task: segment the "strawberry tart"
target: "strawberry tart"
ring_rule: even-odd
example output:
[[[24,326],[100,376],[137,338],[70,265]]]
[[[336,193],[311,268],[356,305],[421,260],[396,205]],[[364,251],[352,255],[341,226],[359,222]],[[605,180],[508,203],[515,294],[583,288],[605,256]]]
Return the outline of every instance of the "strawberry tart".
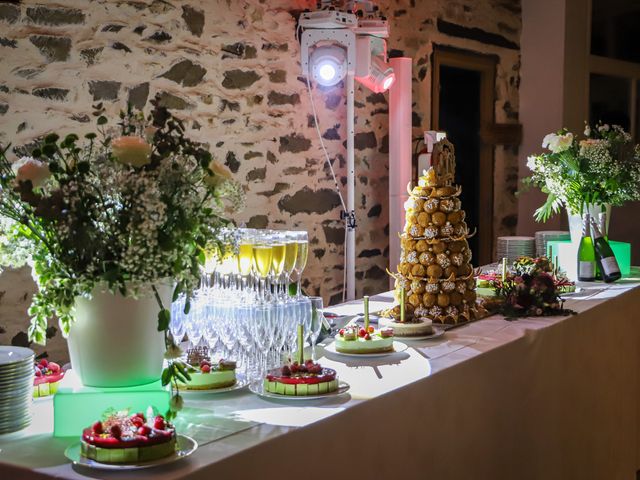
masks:
[[[339,331],[335,337],[335,348],[337,352],[352,354],[369,354],[393,352],[393,342],[394,332],[393,328],[384,328],[377,330],[371,325],[367,329],[356,326],[347,326]]]
[[[264,380],[264,389],[266,392],[288,396],[312,396],[330,393],[338,390],[339,384],[335,370],[328,368],[323,368],[320,364],[315,363],[311,360],[308,360],[301,364],[297,362],[273,370],[269,372]]]
[[[97,421],[90,427],[83,430],[81,445],[81,456],[103,463],[128,463],[150,461],[169,456],[176,451],[176,435],[174,427],[161,415],[148,419],[141,413],[130,415],[126,412],[119,412],[110,416],[104,421]]]
[[[34,398],[38,398],[53,395],[57,392],[59,383],[65,375],[60,366],[60,365],[54,362],[50,362],[45,359],[41,359],[35,366],[34,387],[33,394]]]

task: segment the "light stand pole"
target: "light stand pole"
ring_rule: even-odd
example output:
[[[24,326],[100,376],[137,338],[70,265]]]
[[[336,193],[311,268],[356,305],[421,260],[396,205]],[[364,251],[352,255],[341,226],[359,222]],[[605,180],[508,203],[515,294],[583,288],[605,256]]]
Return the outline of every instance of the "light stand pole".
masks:
[[[355,148],[354,144],[355,130],[355,119],[354,104],[355,90],[354,73],[348,73],[346,77],[347,109],[347,156],[346,160],[347,172],[347,209],[345,222],[346,234],[346,299],[351,300],[355,299],[355,267],[356,257],[355,253],[356,241],[355,192]]]

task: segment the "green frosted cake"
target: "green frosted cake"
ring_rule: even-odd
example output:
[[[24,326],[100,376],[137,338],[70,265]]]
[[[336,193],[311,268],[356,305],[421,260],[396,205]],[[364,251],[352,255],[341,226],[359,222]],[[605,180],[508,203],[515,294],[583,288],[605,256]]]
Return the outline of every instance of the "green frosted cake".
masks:
[[[200,346],[188,350],[187,355],[187,361],[189,374],[191,378],[185,382],[179,381],[178,388],[182,390],[208,390],[231,387],[235,385],[237,381],[236,376],[236,362],[222,359],[217,363],[212,363],[208,353],[208,348]]]
[[[311,396],[327,394],[338,390],[339,384],[335,370],[328,368],[324,368],[308,359],[304,364],[293,363],[271,371],[269,372],[264,380],[264,390],[270,393],[287,396]]]
[[[337,352],[352,354],[375,354],[380,353],[393,352],[394,330],[391,328],[384,328],[376,331],[373,326],[369,326],[368,330],[354,326],[347,326],[339,331],[339,333],[334,337],[335,341],[335,348]]]
[[[176,451],[176,435],[174,427],[165,420],[163,416],[159,415],[152,419],[147,420],[143,414],[139,413],[130,416],[123,412],[109,416],[104,422],[96,422],[90,427],[83,430],[81,445],[81,456],[103,463],[133,463],[150,461],[169,456]]]

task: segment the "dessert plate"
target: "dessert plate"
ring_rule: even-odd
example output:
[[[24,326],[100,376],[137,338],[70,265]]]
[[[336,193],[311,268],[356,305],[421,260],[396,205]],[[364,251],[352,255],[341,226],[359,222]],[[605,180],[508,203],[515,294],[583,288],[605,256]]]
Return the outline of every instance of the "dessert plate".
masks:
[[[332,354],[350,357],[363,358],[382,357],[391,355],[405,351],[409,347],[404,343],[397,341],[393,341],[393,351],[389,352],[373,353],[363,353],[359,354],[353,353],[346,353],[338,352],[335,347],[335,343],[332,343],[324,348],[325,352],[328,352]]]
[[[429,335],[417,336],[405,336],[401,337],[399,336],[395,337],[405,341],[429,340],[437,339],[441,337],[445,334],[446,330],[443,326],[436,325],[432,325],[433,333]]]
[[[12,346],[0,346],[0,366],[7,370],[9,366],[19,366],[16,364],[27,363],[30,365],[33,364],[34,352],[28,348]]]
[[[344,394],[350,389],[350,385],[343,381],[339,381],[338,390],[326,394],[302,396],[284,395],[277,394],[265,391],[263,383],[259,382],[253,383],[249,386],[251,392],[257,395],[265,398],[283,400],[314,400],[328,398]]]
[[[195,389],[191,390],[185,389],[180,389],[179,391],[180,395],[184,395],[186,397],[193,396],[197,396],[200,394],[215,394],[231,392],[233,391],[242,389],[249,385],[249,380],[242,375],[238,375],[236,380],[236,384],[232,386],[228,387],[211,389]]]
[[[67,448],[64,453],[67,458],[73,462],[73,464],[92,469],[103,470],[135,470],[149,468],[174,462],[190,455],[197,449],[198,445],[196,441],[188,436],[177,434],[177,448],[175,453],[169,456],[152,461],[127,464],[110,464],[100,462],[84,457],[80,454],[81,448],[80,442],[75,443]]]

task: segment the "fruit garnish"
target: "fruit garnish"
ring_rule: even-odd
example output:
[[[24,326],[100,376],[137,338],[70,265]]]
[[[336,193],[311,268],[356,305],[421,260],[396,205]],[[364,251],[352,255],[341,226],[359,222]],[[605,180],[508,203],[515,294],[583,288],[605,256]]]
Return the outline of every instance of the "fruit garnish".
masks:
[[[281,370],[282,377],[283,376],[291,376],[291,370],[288,365],[284,365]]]
[[[393,336],[394,334],[394,332],[392,328],[385,328],[380,330],[380,336],[383,338],[388,338]]]
[[[345,331],[344,329],[340,329],[339,332],[340,336],[344,337]]]
[[[368,329],[368,333],[374,333],[375,330],[373,326],[369,326]]]
[[[92,425],[92,430],[94,434],[102,434],[103,432],[103,427],[102,422],[98,421]]]
[[[371,336],[368,332],[364,337],[365,340],[371,340]]]
[[[154,424],[154,428],[158,430],[165,430],[166,426],[166,422],[164,418],[160,415],[159,415],[155,417]]]
[[[37,377],[41,377],[43,374],[41,370],[36,368],[35,371],[35,376]]]
[[[353,330],[349,330],[345,332],[344,339],[346,341],[351,341],[356,340],[357,336],[355,331]]]
[[[141,425],[137,430],[138,435],[147,436],[151,433],[151,429],[150,427],[146,425]]]
[[[235,370],[237,365],[238,364],[234,361],[230,360],[225,360],[221,359],[219,362],[219,370],[223,371],[228,370]]]
[[[121,425],[115,424],[110,427],[110,432],[111,436],[117,439],[120,439],[122,435],[122,430],[120,426]]]
[[[210,366],[211,365],[210,362],[206,361],[207,360],[202,360],[199,365],[201,368],[206,365]]]
[[[48,365],[48,360],[44,358],[39,361],[39,365],[43,367],[47,367]]]
[[[291,365],[290,370],[292,374],[299,372],[299,366],[297,362],[295,362]]]
[[[61,369],[60,365],[54,362],[50,362],[48,365],[49,371],[50,369],[52,373],[55,374],[59,373]]]
[[[307,364],[302,364],[304,365],[299,365],[298,369],[299,371],[304,373],[308,371],[308,367]]]
[[[358,333],[359,337],[365,337],[365,336],[367,333],[364,328],[361,328]]]
[[[211,369],[211,366],[207,364],[203,365],[202,365],[200,369],[201,369],[202,373],[210,373]]]
[[[140,427],[145,424],[145,420],[142,418],[138,416],[132,416],[130,420],[133,425],[137,427]]]
[[[323,368],[318,364],[313,364],[315,365],[311,365],[308,369],[309,373],[318,374],[322,372]]]

